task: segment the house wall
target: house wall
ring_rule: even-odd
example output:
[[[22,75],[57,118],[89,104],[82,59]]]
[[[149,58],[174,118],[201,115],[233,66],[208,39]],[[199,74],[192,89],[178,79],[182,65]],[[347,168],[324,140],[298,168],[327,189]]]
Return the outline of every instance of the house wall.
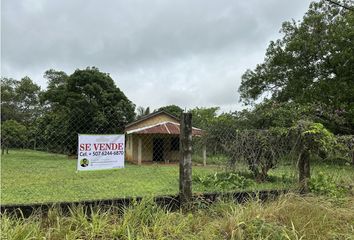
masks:
[[[132,153],[133,156],[132,161],[137,163],[138,161],[138,140],[137,136],[133,135],[131,135],[132,137],[133,155]]]
[[[145,162],[152,161],[153,157],[153,143],[152,136],[154,135],[134,135],[138,138],[141,138],[142,140],[142,162]],[[138,148],[135,149],[138,151]]]
[[[129,127],[124,130],[127,131],[128,131],[144,127],[153,125],[164,122],[168,121],[170,122],[179,123],[177,120],[167,115],[162,113],[162,114],[157,115],[142,121],[137,123],[132,126]]]
[[[167,158],[165,158],[169,161],[167,162],[179,162],[180,158],[180,152],[178,151],[167,151],[166,154],[167,154]]]
[[[142,139],[142,162],[153,162],[153,138],[160,138],[164,139],[164,159],[171,162],[179,161],[179,151],[171,151],[170,147],[171,143],[171,138],[175,137],[178,135],[158,134],[131,134],[127,134],[126,148],[125,155],[126,160],[138,163],[138,152],[139,138]],[[179,123],[179,121],[172,117],[166,114],[162,113],[144,120],[133,125],[125,129],[126,132],[132,130],[141,128],[153,125],[164,122],[170,122]]]
[[[142,162],[153,162],[153,142],[155,138],[160,138],[164,139],[164,158],[165,162],[174,162],[179,161],[180,155],[179,150],[171,150],[171,139],[177,136],[176,135],[158,134],[128,134],[127,137],[128,141],[126,145],[127,146],[126,151],[126,160],[138,163],[138,150],[139,138],[143,139],[142,140]],[[129,141],[131,141],[131,147],[133,148],[129,148]]]
[[[149,156],[148,161],[152,161],[153,159],[153,139],[156,138],[160,138],[164,140],[164,158],[165,162],[174,162],[179,161],[179,150],[175,151],[172,151],[171,148],[171,140],[176,137],[180,137],[178,135],[158,134],[153,134],[155,135],[150,135],[150,140],[146,146],[147,146],[149,153],[148,158]]]
[[[132,161],[133,159],[133,136],[131,135],[126,135],[126,143],[125,147],[126,145],[125,152],[125,159],[128,161]]]
[[[138,163],[139,139],[143,140],[142,141],[142,162],[151,161],[152,161],[152,159],[153,149],[152,151],[153,145],[151,135],[145,136],[146,135],[129,134],[127,137],[126,150],[125,157],[127,161],[132,161],[130,162]]]

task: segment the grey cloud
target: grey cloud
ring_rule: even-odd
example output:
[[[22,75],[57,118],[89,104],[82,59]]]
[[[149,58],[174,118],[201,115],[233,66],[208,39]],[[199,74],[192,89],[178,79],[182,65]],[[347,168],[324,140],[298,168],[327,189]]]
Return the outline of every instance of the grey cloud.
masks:
[[[251,0],[247,1],[211,0],[176,1],[168,0],[133,0],[129,1],[109,0],[65,0],[61,1],[37,0],[4,0],[2,4],[2,75],[18,77],[25,75],[33,76],[41,85],[45,85],[42,75],[44,71],[50,68],[63,70],[69,73],[75,69],[90,66],[97,66],[103,71],[110,72],[121,89],[138,105],[157,107],[166,104],[179,104],[186,107],[219,105],[239,107],[237,90],[241,75],[247,68],[251,68],[261,60],[269,40],[277,37],[282,21],[301,17],[310,3],[305,0],[298,1],[286,0]]]

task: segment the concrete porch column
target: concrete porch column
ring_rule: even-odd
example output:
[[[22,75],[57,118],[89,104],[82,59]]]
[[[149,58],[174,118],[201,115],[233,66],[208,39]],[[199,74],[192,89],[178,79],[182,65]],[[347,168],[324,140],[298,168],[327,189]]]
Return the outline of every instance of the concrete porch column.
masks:
[[[140,136],[138,139],[138,165],[141,165],[142,161],[142,139]]]
[[[206,166],[207,155],[206,154],[206,146],[204,143],[203,148],[203,166]]]

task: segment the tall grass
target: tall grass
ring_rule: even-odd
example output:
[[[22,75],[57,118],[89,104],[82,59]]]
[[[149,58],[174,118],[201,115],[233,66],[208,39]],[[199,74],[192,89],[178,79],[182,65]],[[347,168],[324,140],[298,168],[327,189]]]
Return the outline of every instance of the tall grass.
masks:
[[[147,239],[353,239],[354,233],[354,197],[349,197],[339,202],[327,198],[315,196],[302,197],[292,194],[287,194],[274,201],[263,203],[257,199],[241,205],[226,201],[221,201],[207,207],[201,204],[189,213],[178,212],[172,212],[158,206],[151,202],[146,200],[140,203],[136,203],[123,209],[112,208],[86,207],[80,206],[71,208],[69,212],[64,212],[55,206],[46,213],[36,212],[28,218],[22,216],[5,213],[1,215],[1,239]]]

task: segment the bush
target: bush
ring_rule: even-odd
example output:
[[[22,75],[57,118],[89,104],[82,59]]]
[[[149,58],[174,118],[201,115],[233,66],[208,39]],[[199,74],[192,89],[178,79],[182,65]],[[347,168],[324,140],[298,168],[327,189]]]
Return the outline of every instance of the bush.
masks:
[[[233,172],[225,172],[221,173],[217,173],[209,175],[201,176],[193,176],[193,182],[201,185],[207,189],[211,189],[215,191],[230,191],[240,189],[244,189],[252,186],[256,183],[254,181],[238,174]]]
[[[3,149],[6,148],[13,148],[24,147],[26,143],[27,139],[27,130],[25,126],[18,122],[14,120],[8,120],[6,121],[1,123],[1,144]]]
[[[233,166],[238,162],[243,162],[247,164],[249,169],[253,174],[256,181],[263,182],[267,180],[269,170],[274,169],[278,166],[279,160],[291,151],[291,146],[287,138],[287,129],[274,128],[267,130],[251,130],[237,131],[229,135],[222,144],[225,152],[229,159],[231,166]]]
[[[340,156],[340,158],[344,159],[347,164],[350,164],[354,165],[354,135],[341,135],[343,136],[338,136],[336,137],[337,141],[336,154]]]
[[[342,186],[335,181],[333,177],[326,175],[322,172],[321,171],[318,175],[312,178],[311,179],[309,183],[309,188],[311,192],[321,195],[324,195],[332,197],[344,197],[348,192],[348,190],[343,186]]]

